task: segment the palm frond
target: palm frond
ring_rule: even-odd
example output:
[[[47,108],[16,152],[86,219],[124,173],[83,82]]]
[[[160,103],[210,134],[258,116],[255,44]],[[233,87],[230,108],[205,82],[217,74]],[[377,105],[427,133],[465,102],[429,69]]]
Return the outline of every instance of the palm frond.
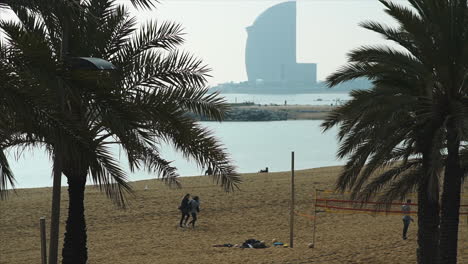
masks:
[[[13,189],[14,189],[15,185],[15,181],[13,173],[10,167],[6,156],[3,150],[4,149],[0,149],[0,200],[4,199],[8,196],[9,190],[8,192],[9,187]]]
[[[414,75],[418,76],[422,74],[427,75],[427,72],[422,63],[410,53],[406,52],[399,51],[389,47],[383,46],[362,46],[354,50],[349,53],[348,56],[350,62],[367,63],[376,63],[384,66],[390,68],[403,68],[407,75],[413,76]]]
[[[136,29],[137,21],[135,17],[131,17],[127,10],[123,7],[118,7],[102,19],[105,21],[101,27],[101,31],[106,31],[110,33],[110,37],[107,38],[107,43],[104,50],[103,55],[104,58],[111,58],[118,53],[121,48],[124,47],[127,42],[132,34]]]
[[[373,198],[377,193],[382,191],[386,186],[393,184],[395,180],[403,174],[410,172],[414,170],[419,170],[418,166],[421,166],[421,160],[417,159],[416,160],[412,160],[405,163],[400,164],[396,165],[375,177],[358,193],[357,192],[355,196],[358,200],[367,201]],[[392,197],[387,200],[393,201]]]
[[[142,27],[139,32],[132,37],[119,51],[115,56],[118,57],[117,62],[121,62],[124,63],[132,60],[136,57],[141,56],[141,54],[154,49],[172,50],[176,47],[183,43],[184,39],[182,37],[182,29],[180,25],[172,22],[165,22],[160,25],[155,21],[151,21]]]
[[[384,194],[379,197],[377,201],[388,207],[389,207],[392,202],[396,200],[400,200],[401,201],[405,199],[409,194],[415,192],[417,188],[418,184],[423,176],[420,170],[410,170],[397,180],[392,183],[389,187],[385,189]]]
[[[120,66],[124,75],[123,84],[127,90],[133,90],[163,87],[170,87],[174,86],[179,88],[194,87],[201,87],[205,86],[210,69],[199,60],[188,53],[180,53],[176,51],[168,54],[161,52],[148,52],[144,53],[130,61],[124,61],[118,58],[119,61],[115,61],[115,64]]]
[[[154,5],[160,1],[156,0],[130,0],[132,4],[136,7],[141,7],[145,8],[150,9],[156,6]]]
[[[135,166],[131,167],[138,167],[141,162],[149,173],[156,173],[158,178],[159,178],[165,183],[172,187],[180,188],[181,184],[178,178],[177,168],[172,166],[171,167],[171,162],[166,160],[162,158],[156,148],[143,147],[134,152],[139,156],[135,158]]]
[[[433,53],[434,47],[433,42],[430,37],[435,32],[429,32],[430,29],[425,25],[433,19],[434,14],[430,15],[426,12],[427,10],[417,9],[418,5],[416,3],[416,13],[410,8],[385,0],[379,1],[386,6],[385,12],[395,19],[399,24],[400,28],[397,32],[393,31],[381,30],[377,27],[368,28],[382,34],[388,39],[396,42],[411,52],[416,57],[417,57],[429,67],[433,59]],[[424,3],[423,5],[428,5],[428,3]]]
[[[117,162],[113,159],[110,151],[105,146],[98,146],[93,151],[88,152],[90,164],[89,169],[91,180],[99,186],[100,190],[105,192],[108,197],[117,205],[124,208],[126,204],[126,194],[131,194],[132,192],[131,186],[127,182],[127,177],[124,171],[119,167]]]
[[[139,95],[140,98],[135,98],[138,103],[146,105],[147,111],[152,111],[148,108],[155,108],[168,103],[177,104],[186,111],[218,121],[223,120],[225,113],[229,110],[229,106],[226,102],[224,98],[219,95],[219,93],[215,93],[207,94],[209,88],[203,87],[190,87],[177,87],[161,88],[146,92],[142,91]]]
[[[188,159],[193,159],[200,167],[211,167],[213,171],[212,177],[216,183],[221,185],[227,191],[232,191],[236,189],[241,181],[240,177],[235,171],[235,167],[231,165],[231,161],[222,144],[212,134],[212,132],[202,127],[190,118],[185,115],[183,111],[173,111],[172,114],[178,116],[167,116],[162,121],[159,116],[157,118],[161,120],[154,120],[156,123],[157,131],[153,131],[158,134],[160,138],[166,139],[168,143],[172,143],[176,150],[181,151],[184,156]]]

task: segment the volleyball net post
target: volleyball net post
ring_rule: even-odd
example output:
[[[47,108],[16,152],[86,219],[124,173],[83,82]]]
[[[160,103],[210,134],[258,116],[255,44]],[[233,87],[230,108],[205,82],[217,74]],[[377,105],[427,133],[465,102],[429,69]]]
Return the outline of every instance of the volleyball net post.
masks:
[[[290,247],[293,248],[294,246],[294,218],[295,200],[295,196],[294,177],[294,150],[291,154],[291,198],[290,217]]]
[[[312,248],[315,248],[316,230],[317,213],[317,195],[318,189],[315,189],[314,210],[314,212],[313,233]]]

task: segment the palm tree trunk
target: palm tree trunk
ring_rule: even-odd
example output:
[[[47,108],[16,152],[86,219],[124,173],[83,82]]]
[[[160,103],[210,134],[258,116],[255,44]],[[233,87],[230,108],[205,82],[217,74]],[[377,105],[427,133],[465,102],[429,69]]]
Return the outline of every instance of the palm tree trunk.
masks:
[[[457,263],[457,249],[458,235],[459,217],[460,199],[462,172],[459,160],[459,151],[460,141],[456,131],[453,122],[448,122],[447,127],[447,160],[444,178],[441,212],[440,241],[439,264],[450,264]]]
[[[86,226],[84,214],[84,195],[86,179],[86,172],[84,178],[78,171],[67,174],[68,180],[69,205],[68,218],[66,224],[66,231],[64,239],[64,244],[62,252],[62,264],[85,264],[88,257],[86,243],[87,241]]]
[[[432,198],[428,197],[426,184],[418,185],[418,240],[417,259],[419,264],[429,264],[436,263],[437,257],[437,250],[439,231],[438,224],[439,226],[439,206],[438,201],[434,201]]]
[[[431,264],[436,263],[438,250],[437,251],[439,231],[439,213],[438,188],[434,191],[429,189],[429,184],[431,180],[431,177],[435,177],[431,171],[432,149],[430,144],[426,144],[423,154],[423,173],[422,178],[418,186],[418,238],[417,261],[420,264]]]

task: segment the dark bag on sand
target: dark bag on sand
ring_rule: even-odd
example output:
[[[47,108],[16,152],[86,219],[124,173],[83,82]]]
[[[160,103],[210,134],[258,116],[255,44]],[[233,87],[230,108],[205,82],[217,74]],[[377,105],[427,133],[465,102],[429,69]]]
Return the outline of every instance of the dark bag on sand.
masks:
[[[266,245],[260,241],[255,239],[248,239],[242,244],[241,248],[266,248]]]
[[[258,243],[254,243],[253,246],[252,244],[253,248],[267,248],[265,244],[261,242],[256,242]]]

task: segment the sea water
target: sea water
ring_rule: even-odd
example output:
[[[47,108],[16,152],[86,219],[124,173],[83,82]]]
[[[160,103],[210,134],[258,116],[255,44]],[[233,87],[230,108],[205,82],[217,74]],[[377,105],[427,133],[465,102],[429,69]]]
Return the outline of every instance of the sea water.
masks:
[[[295,169],[302,169],[343,164],[343,161],[337,160],[336,155],[338,146],[336,137],[337,129],[332,129],[322,134],[321,120],[292,120],[290,121],[252,122],[201,122],[201,125],[213,131],[214,135],[223,143],[238,171],[242,173],[255,172],[268,167],[270,172],[277,171],[286,171],[291,169],[291,152],[295,151]],[[43,148],[24,150],[20,156],[17,150],[10,150],[7,155],[16,178],[16,188],[44,187],[52,185],[52,164],[48,155]],[[203,174],[203,168],[198,167],[193,161],[184,159],[182,154],[173,149],[170,145],[162,145],[161,149],[162,157],[173,162],[181,176],[194,176]],[[139,171],[128,173],[128,179],[132,181],[146,179],[157,178],[157,175]],[[122,167],[129,172],[125,154],[115,146],[112,151]],[[62,185],[66,185],[66,179],[62,178]]]

